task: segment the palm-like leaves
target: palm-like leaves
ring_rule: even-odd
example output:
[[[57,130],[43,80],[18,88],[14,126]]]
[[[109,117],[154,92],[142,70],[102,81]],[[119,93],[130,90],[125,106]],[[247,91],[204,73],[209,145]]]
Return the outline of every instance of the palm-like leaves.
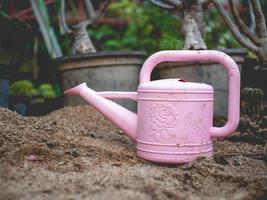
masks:
[[[61,49],[58,42],[53,28],[50,23],[49,15],[45,4],[43,0],[30,0],[31,5],[35,16],[38,22],[41,32],[47,48],[49,54],[51,58],[61,57],[62,55]]]

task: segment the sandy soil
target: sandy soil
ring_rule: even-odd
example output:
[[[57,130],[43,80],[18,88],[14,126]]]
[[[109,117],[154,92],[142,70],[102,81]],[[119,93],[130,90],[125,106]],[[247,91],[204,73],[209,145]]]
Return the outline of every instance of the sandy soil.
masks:
[[[243,143],[242,138],[237,132],[234,137],[227,140],[214,142],[214,155],[213,159],[201,158],[192,163],[176,166],[159,165],[142,160],[136,157],[134,144],[115,127],[89,106],[66,107],[43,117],[22,117],[17,114],[5,109],[0,109],[0,199],[110,199],[190,199],[194,200],[205,199],[242,199],[246,200],[255,199],[267,199],[267,167],[266,159],[263,155],[264,143],[257,141]]]

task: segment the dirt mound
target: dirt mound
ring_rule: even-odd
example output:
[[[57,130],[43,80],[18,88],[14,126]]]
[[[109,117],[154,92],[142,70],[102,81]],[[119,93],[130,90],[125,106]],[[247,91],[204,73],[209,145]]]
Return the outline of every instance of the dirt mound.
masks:
[[[214,155],[213,159],[201,158],[189,164],[174,166],[159,165],[142,160],[136,157],[134,144],[119,130],[89,106],[65,107],[44,117],[22,117],[6,109],[0,109],[0,199],[108,199],[214,199],[264,199],[267,195],[267,168],[263,154],[263,144],[225,140],[214,142]]]

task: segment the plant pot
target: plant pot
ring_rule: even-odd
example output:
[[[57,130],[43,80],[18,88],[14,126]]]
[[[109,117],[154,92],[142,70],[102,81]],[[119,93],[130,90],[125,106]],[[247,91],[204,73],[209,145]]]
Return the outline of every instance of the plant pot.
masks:
[[[266,101],[267,99],[267,64],[265,64],[265,65],[259,62],[258,61],[257,59],[253,58],[246,58],[244,63],[242,66],[242,80],[241,78],[242,84],[242,88],[246,87],[259,88],[262,90],[263,90],[265,96],[264,97]]]
[[[4,79],[0,77],[0,107],[6,107],[4,108],[8,107],[8,99],[9,83],[9,79]]]
[[[205,83],[209,84],[213,86],[215,91],[214,115],[220,117],[227,117],[228,87],[228,79],[227,73],[224,68],[224,67],[217,63],[209,62],[165,62],[160,64],[159,64],[157,68],[159,75],[160,79],[173,78],[178,78],[176,77],[182,78],[188,81],[195,82]],[[222,50],[219,50],[231,56],[238,65],[241,71],[241,66],[244,61],[246,54],[247,56],[247,51],[239,49],[226,49]]]
[[[8,106],[8,99],[9,85],[11,76],[11,72],[9,68],[5,65],[0,65],[0,107],[4,107],[7,108]]]
[[[64,91],[81,83],[86,82],[88,86],[96,91],[136,91],[138,86],[139,78],[139,74],[140,68],[146,55],[145,53],[141,52],[99,52],[95,53],[85,54],[66,57],[58,58],[53,61],[53,64],[56,65],[58,69],[61,73],[62,79],[62,88]],[[67,106],[71,105],[86,104],[80,97],[70,96],[64,96],[64,105]],[[136,110],[136,102],[131,101],[127,100],[114,100],[119,104],[133,111]]]
[[[59,109],[63,107],[62,103],[62,99],[60,98],[53,98],[51,99],[45,99],[45,101],[43,102],[33,102],[29,104],[28,111],[28,115],[31,116],[41,116],[46,115],[55,110]]]
[[[20,96],[10,95],[9,98],[9,105],[8,107],[13,111],[15,111],[23,116],[26,116],[28,113],[28,109],[31,99],[31,97],[27,96]]]

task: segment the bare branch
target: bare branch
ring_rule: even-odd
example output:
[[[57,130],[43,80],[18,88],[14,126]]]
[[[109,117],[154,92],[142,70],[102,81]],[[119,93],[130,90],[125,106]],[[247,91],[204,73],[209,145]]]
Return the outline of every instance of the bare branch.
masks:
[[[84,0],[87,13],[88,16],[90,20],[94,21],[96,17],[96,13],[92,3],[91,0]]]
[[[98,11],[96,15],[97,16],[96,19],[100,18],[107,8],[109,4],[111,1],[112,0],[106,0],[102,5]]]
[[[151,2],[157,6],[158,6],[165,9],[174,9],[175,7],[174,6],[164,2],[161,0],[150,0]]]
[[[201,0],[201,4],[204,6],[206,6],[212,2],[212,0]]]
[[[258,47],[248,40],[246,40],[242,34],[239,31],[237,27],[232,21],[228,14],[223,7],[219,1],[220,0],[213,0],[213,2],[222,18],[234,36],[239,42],[242,45],[252,51],[256,53],[259,51]]]
[[[181,0],[164,0],[171,4],[177,8],[181,8],[183,5],[183,1]]]
[[[89,4],[89,7],[86,8],[87,14],[89,17],[89,19],[87,19],[83,22],[89,23],[87,24],[90,25],[92,24],[99,19],[106,9],[111,0],[106,0],[98,10],[99,11],[95,11],[95,10],[92,5],[91,3],[91,6],[89,2],[88,6]],[[92,12],[90,15],[90,10],[92,10]],[[86,1],[87,3],[87,0]],[[90,0],[88,2],[90,1],[91,2]]]
[[[175,9],[173,8],[181,9],[183,6],[183,1],[181,0],[151,0],[152,3],[160,7],[167,9]]]
[[[71,33],[71,29],[69,29],[66,23],[65,12],[65,0],[61,0],[61,6],[59,14],[59,21],[61,25],[66,33]]]
[[[261,6],[259,0],[250,0],[252,5],[253,11],[255,16],[256,26],[256,31],[258,35],[260,38],[267,37],[267,33],[265,20],[264,15],[262,11]]]
[[[238,26],[240,31],[244,33],[254,44],[259,45],[260,45],[259,39],[254,35],[253,34],[246,25],[240,17],[235,4],[233,1],[234,0],[228,0],[231,8],[231,12],[233,16],[233,18],[235,22]]]
[[[249,30],[253,33],[255,33],[255,26],[256,28],[255,19],[255,15],[254,15],[251,3],[251,1],[248,1],[249,11],[250,23]]]

